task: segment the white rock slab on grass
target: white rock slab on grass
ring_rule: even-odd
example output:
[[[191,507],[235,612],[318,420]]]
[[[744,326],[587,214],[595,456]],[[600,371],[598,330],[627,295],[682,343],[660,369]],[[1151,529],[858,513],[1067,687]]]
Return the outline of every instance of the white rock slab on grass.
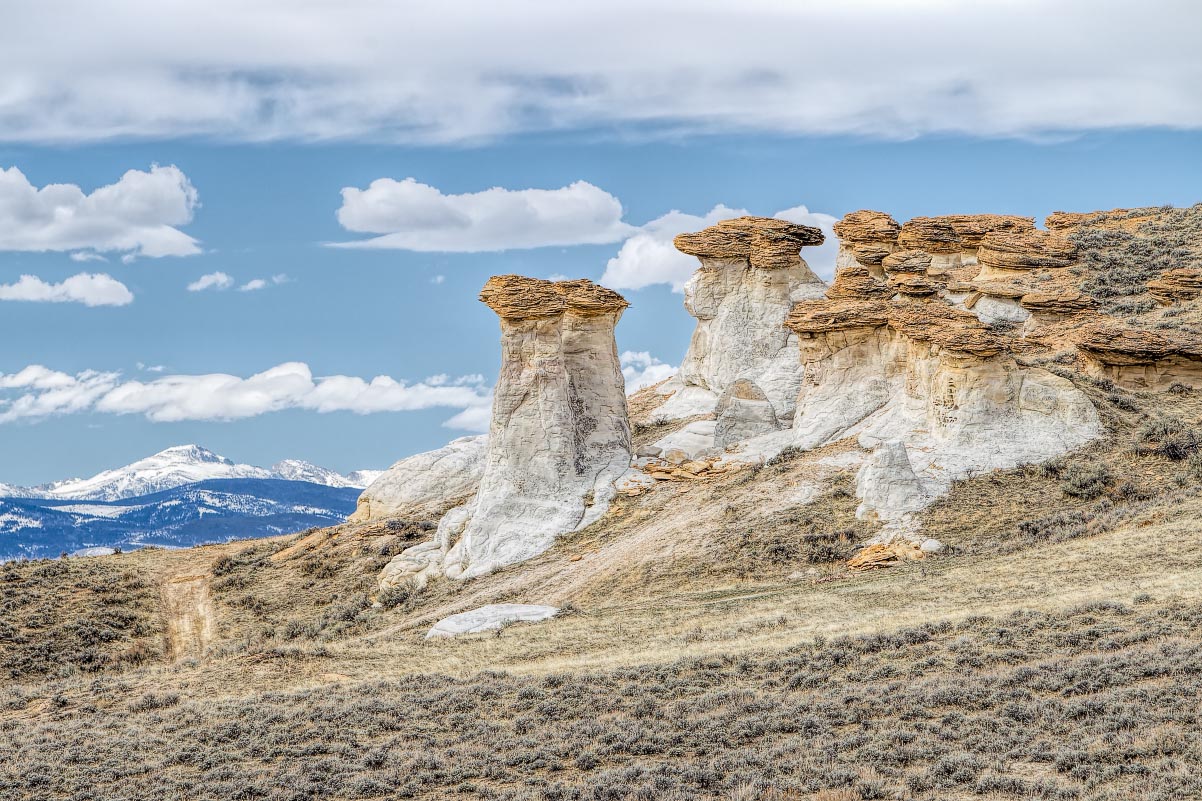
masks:
[[[437,622],[427,633],[426,638],[447,638],[462,635],[500,629],[504,625],[515,622],[538,622],[551,618],[560,611],[557,607],[541,605],[515,604],[490,604],[465,612],[452,615]]]

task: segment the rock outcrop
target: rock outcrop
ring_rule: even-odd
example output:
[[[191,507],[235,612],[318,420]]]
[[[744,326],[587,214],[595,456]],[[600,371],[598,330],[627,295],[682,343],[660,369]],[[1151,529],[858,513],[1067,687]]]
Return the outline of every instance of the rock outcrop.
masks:
[[[411,579],[421,585],[438,573],[454,578],[471,578],[529,558],[547,549],[558,535],[588,525],[602,515],[615,493],[614,482],[630,469],[631,439],[624,384],[613,329],[628,303],[619,295],[585,280],[554,282],[509,275],[490,278],[479,298],[501,317],[502,361],[494,396],[491,426],[478,490],[470,501],[447,512],[439,523],[436,540],[406,550],[395,558],[379,577],[382,589]]]
[[[475,609],[446,617],[436,623],[426,634],[426,639],[448,638],[469,634],[496,630],[512,623],[521,622],[537,622],[553,618],[560,610],[556,607],[543,605],[521,604],[489,604]]]
[[[771,412],[741,403],[727,403],[726,425],[737,425],[741,431],[756,430],[764,431],[790,424],[801,371],[795,357],[795,338],[782,324],[794,302],[820,296],[827,288],[799,255],[802,247],[823,242],[821,230],[770,218],[745,217],[723,222],[697,233],[679,235],[674,242],[680,251],[698,257],[702,265],[685,288],[685,307],[698,322],[678,375],[663,388],[674,395],[654,414],[657,420],[675,419],[714,412],[724,394],[740,381],[739,394],[765,401]],[[748,409],[752,416],[737,422],[731,415],[731,410]]]
[[[398,461],[365,489],[350,522],[363,522],[392,517],[420,520],[437,519],[451,507],[464,502],[476,493],[483,472],[488,439],[486,435],[459,438],[436,450],[414,455]]]
[[[792,430],[792,446],[806,450],[848,436],[857,436],[862,447],[876,450],[860,472],[861,516],[904,525],[910,515],[946,491],[951,481],[970,474],[1049,458],[1080,446],[1101,432],[1100,421],[1090,401],[1068,381],[1043,369],[1018,366],[1004,341],[971,313],[953,308],[941,299],[901,298],[891,301],[820,301],[798,304],[787,324],[800,335],[799,352],[806,371]]]
[[[526,559],[547,549],[558,535],[589,524],[603,513],[614,493],[613,482],[629,469],[632,449],[624,383],[613,330],[627,303],[619,294],[586,281],[548,282],[513,275],[490,278],[480,297],[502,320],[502,364],[495,392],[488,453],[479,491],[471,503],[461,539],[446,560],[446,573],[454,577],[472,577]]]
[[[1202,389],[1202,338],[1191,338],[1137,328],[1098,317],[1078,331],[1077,345],[1087,356],[1091,371],[1129,389],[1161,391],[1176,385]]]

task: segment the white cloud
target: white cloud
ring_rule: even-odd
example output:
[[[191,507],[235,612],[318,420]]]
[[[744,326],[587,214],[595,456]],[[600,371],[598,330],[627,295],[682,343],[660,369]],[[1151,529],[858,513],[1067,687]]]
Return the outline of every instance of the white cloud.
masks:
[[[287,409],[304,409],[324,413],[346,411],[361,414],[418,410],[442,407],[469,411],[489,405],[489,394],[478,374],[451,380],[445,376],[411,384],[382,375],[369,379],[340,375],[314,377],[308,365],[298,362],[282,364],[246,378],[225,374],[167,375],[145,381],[123,379],[118,372],[86,371],[72,375],[34,364],[14,374],[0,374],[0,423],[58,415],[89,412],[120,415],[137,414],[158,422],[193,420],[224,421],[242,419]],[[457,414],[447,425],[456,425]]]
[[[582,180],[558,189],[530,189],[512,190],[498,187],[466,194],[444,194],[438,189],[410,178],[400,181],[382,177],[372,182],[366,190],[350,187],[342,189],[342,205],[336,214],[341,225],[349,231],[380,235],[368,239],[334,244],[339,247],[390,248],[418,251],[478,252],[562,245],[601,244],[619,241],[636,229],[622,221],[622,205],[615,196]]]
[[[795,223],[820,228],[826,237],[822,245],[802,248],[801,256],[818,276],[829,282],[833,279],[838,248],[838,239],[833,230],[833,226],[838,220],[832,215],[816,212],[811,212],[804,204],[777,212],[772,216]]]
[[[628,394],[664,380],[675,374],[677,367],[664,363],[646,351],[635,352],[631,351],[625,351],[620,354],[620,362]]]
[[[436,285],[440,285],[444,283],[446,279],[445,275],[439,274],[430,278],[430,283]]]
[[[126,306],[134,300],[134,296],[124,284],[106,274],[79,273],[59,283],[49,283],[34,275],[23,275],[13,284],[0,284],[0,301],[52,302],[59,303],[65,302],[80,303],[90,307],[103,306]]]
[[[103,255],[90,251],[76,251],[69,254],[69,258],[74,261],[79,262],[100,261],[104,262],[108,260]]]
[[[931,131],[988,136],[1152,125],[1195,129],[1202,125],[1202,65],[1196,53],[1202,6],[1189,0],[1145,0],[1135,26],[1117,4],[1070,0],[849,0],[833,3],[750,0],[739,4],[706,2],[683,7],[673,0],[615,0],[558,4],[551,14],[540,0],[440,4],[216,0],[172,6],[169,14],[154,0],[107,2],[102,16],[88,0],[7,4],[0,41],[0,139],[45,142],[200,135],[241,140],[361,138],[396,141],[474,142],[486,137],[538,130],[769,131],[789,134],[907,136]],[[967,44],[971,57],[955,57]]]
[[[460,430],[482,433],[489,432],[491,425],[492,402],[490,398],[483,399],[478,404],[471,406],[444,422],[444,427]]]
[[[75,184],[49,184],[40,188],[34,187],[17,167],[0,170],[0,251],[76,251],[71,258],[87,260],[97,257],[97,253],[87,251],[124,252],[123,262],[139,256],[154,257],[191,255],[201,252],[197,242],[176,227],[190,222],[198,202],[196,192],[185,175],[175,166],[162,167],[155,165],[148,171],[128,170],[116,183],[100,187],[87,195]],[[0,110],[3,106],[3,87],[0,83]]]
[[[239,287],[239,291],[245,292],[261,290],[265,288],[269,285],[265,279],[253,279]]]
[[[644,225],[638,233],[624,242],[616,256],[610,259],[600,282],[614,289],[638,290],[655,284],[666,284],[679,293],[698,267],[697,258],[679,252],[673,245],[673,238],[680,233],[698,231],[722,220],[750,214],[747,210],[730,208],[720,204],[701,217],[674,210]],[[776,212],[773,217],[821,228],[827,238],[822,246],[802,248],[801,255],[818,275],[827,280],[833,277],[837,242],[832,227],[837,218],[827,214],[811,212],[804,205]]]
[[[700,230],[719,221],[749,214],[746,210],[729,208],[720,204],[703,216],[690,215],[674,210],[644,225],[639,232],[624,242],[616,256],[610,259],[600,283],[615,289],[639,289],[655,284],[670,284],[674,291],[680,292],[697,267],[697,259],[677,251],[671,242],[677,234]]]
[[[187,285],[187,290],[191,292],[197,292],[210,289],[219,290],[229,289],[234,283],[234,279],[229,275],[223,272],[220,271],[204,275],[195,281]]]

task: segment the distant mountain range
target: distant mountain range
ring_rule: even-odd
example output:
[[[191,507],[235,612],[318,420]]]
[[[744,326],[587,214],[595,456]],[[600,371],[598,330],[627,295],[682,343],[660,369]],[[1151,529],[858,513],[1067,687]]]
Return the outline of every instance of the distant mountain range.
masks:
[[[74,478],[32,487],[22,487],[0,484],[0,497],[104,501],[123,500],[206,480],[246,478],[301,481],[339,488],[365,488],[383,471],[359,470],[346,475],[299,460],[283,460],[269,469],[237,463],[195,444],[170,447],[160,452],[122,467],[101,472],[90,478]]]
[[[354,509],[361,490],[381,472],[364,470],[345,475],[298,460],[285,460],[268,469],[235,463],[195,444],[173,447],[121,468],[104,471],[90,478],[59,481],[27,489],[0,484],[0,559],[56,557],[65,552],[103,553],[114,548],[128,549],[145,546],[186,547],[200,543],[274,535],[342,522]]]

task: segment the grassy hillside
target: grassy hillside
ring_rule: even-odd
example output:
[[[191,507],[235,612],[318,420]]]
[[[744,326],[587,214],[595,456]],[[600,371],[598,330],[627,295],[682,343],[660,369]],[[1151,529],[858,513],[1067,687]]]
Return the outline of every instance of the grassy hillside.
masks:
[[[1043,353],[1023,357],[1074,382],[1097,406],[1106,433],[1083,449],[1047,463],[967,477],[921,514],[922,531],[949,546],[942,554],[872,573],[849,572],[846,557],[877,528],[855,518],[853,438],[696,481],[665,481],[640,496],[618,498],[602,519],[529,561],[465,583],[436,578],[424,591],[377,593],[376,576],[393,555],[432,536],[433,521],[385,521],[177,551],[147,550],[96,559],[13,563],[0,568],[0,799],[140,799],[727,799],[734,801],[893,799],[1178,799],[1202,797],[1202,524],[1202,393],[1179,385],[1160,393],[1128,391],[1077,370],[1077,361]],[[1150,272],[1115,267],[1140,255],[1140,242],[1117,234],[1081,241],[1090,254],[1080,272],[1123,317],[1148,328],[1198,334],[1198,299],[1173,314],[1147,303]],[[563,612],[551,621],[452,640],[424,640],[430,624],[450,614],[497,602],[554,604]],[[652,442],[673,427],[638,425],[659,397],[647,392],[632,398],[636,442]],[[1131,212],[1116,221],[1140,230],[1146,214]],[[1176,215],[1193,232],[1202,206]],[[1162,250],[1180,242],[1157,228]]]

